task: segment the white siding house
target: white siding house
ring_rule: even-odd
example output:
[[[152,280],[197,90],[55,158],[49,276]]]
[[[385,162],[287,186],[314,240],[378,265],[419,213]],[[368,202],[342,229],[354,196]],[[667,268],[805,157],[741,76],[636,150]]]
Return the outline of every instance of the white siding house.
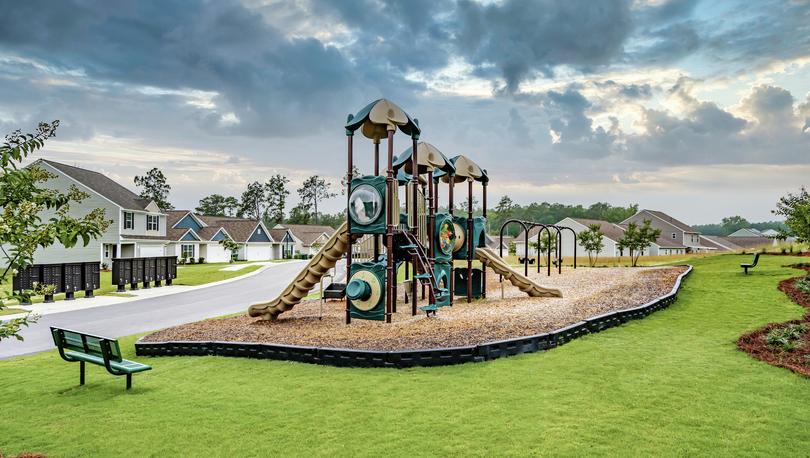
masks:
[[[151,201],[142,198],[100,173],[48,160],[40,159],[28,166],[38,166],[55,176],[43,184],[43,187],[66,192],[74,185],[89,196],[81,202],[71,204],[70,212],[71,216],[83,216],[96,208],[104,209],[106,218],[111,219],[111,225],[99,239],[93,240],[86,246],[78,245],[69,249],[59,244],[36,251],[34,259],[34,263],[50,263],[98,261],[110,265],[112,257],[148,255],[152,253],[162,253],[163,244],[154,240],[165,237],[166,227],[166,215]],[[47,211],[41,216],[48,217]],[[147,218],[151,224],[147,228]]]

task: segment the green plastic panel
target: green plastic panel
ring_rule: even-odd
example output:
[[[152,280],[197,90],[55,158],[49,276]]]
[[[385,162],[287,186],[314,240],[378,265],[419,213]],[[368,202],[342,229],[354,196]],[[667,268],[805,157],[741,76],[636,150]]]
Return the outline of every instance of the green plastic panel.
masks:
[[[379,298],[370,309],[366,310],[357,307],[352,299],[347,297],[350,308],[350,316],[353,318],[371,320],[385,320],[385,310],[386,264],[383,262],[365,262],[363,263],[353,263],[350,268],[350,280],[357,272],[366,271],[376,277],[379,283]]]
[[[467,296],[467,268],[456,268],[454,271],[455,278],[454,279],[454,294],[457,296]],[[472,272],[472,298],[482,298],[483,280],[482,270],[473,267]]]
[[[384,234],[386,231],[386,178],[382,176],[363,176],[352,179],[351,185],[350,204],[349,213],[352,219],[351,226],[351,232],[354,234]],[[365,201],[359,198],[361,192],[358,188],[375,191],[379,198],[379,211],[375,211],[376,207],[369,201]]]
[[[437,262],[434,266],[434,272],[436,279],[436,283],[440,288],[447,289],[449,293],[442,297],[436,296],[436,305],[441,307],[450,305],[450,290],[451,266],[449,262],[445,263],[441,263]]]

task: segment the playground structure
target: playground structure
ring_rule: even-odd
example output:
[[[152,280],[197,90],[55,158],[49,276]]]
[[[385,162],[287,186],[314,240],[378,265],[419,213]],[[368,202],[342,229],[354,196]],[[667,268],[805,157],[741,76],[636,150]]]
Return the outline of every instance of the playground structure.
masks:
[[[543,287],[528,278],[528,266],[522,274],[511,268],[503,258],[485,246],[488,174],[470,158],[462,155],[448,158],[435,146],[419,140],[421,132],[418,122],[396,105],[384,98],[369,104],[354,115],[349,114],[345,128],[347,139],[347,220],[280,295],[272,301],[250,305],[249,316],[273,320],[299,303],[320,280],[345,254],[347,275],[345,321],[348,325],[352,319],[383,320],[390,323],[392,315],[397,312],[397,294],[398,274],[403,266],[409,291],[405,295],[405,303],[410,302],[412,316],[419,310],[433,316],[441,307],[452,306],[455,295],[464,296],[468,302],[486,295],[486,266],[530,296],[537,297],[562,297],[560,290]],[[373,174],[354,176],[354,134],[358,130],[373,143]],[[454,187],[467,182],[467,215],[454,215]],[[394,137],[397,131],[409,136],[412,144],[398,156],[394,156]],[[482,216],[473,216],[473,189],[476,182],[482,184]],[[440,183],[448,184],[446,213],[439,212]],[[382,175],[380,168],[380,143],[386,140],[387,162]],[[417,293],[420,287],[427,290],[427,304],[417,309]],[[473,269],[473,260],[479,260],[485,268]],[[454,266],[454,261],[466,262],[466,268]],[[559,242],[561,231],[556,228]]]

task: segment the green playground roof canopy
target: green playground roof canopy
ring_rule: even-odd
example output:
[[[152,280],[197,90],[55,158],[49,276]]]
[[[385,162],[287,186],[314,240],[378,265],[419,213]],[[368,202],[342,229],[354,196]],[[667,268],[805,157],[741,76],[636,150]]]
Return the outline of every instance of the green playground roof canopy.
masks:
[[[386,99],[379,99],[370,103],[354,115],[349,115],[345,127],[347,135],[353,135],[354,131],[362,127],[361,132],[368,138],[378,141],[383,138],[386,138],[389,127],[397,128],[406,134],[417,139],[421,131],[416,120],[412,119],[407,113],[394,103]]]
[[[440,150],[430,143],[424,142],[418,142],[417,147],[419,173],[425,173],[431,169],[436,173],[440,170],[451,173],[455,170],[454,166]],[[395,170],[402,168],[410,175],[413,165],[411,160],[412,156],[413,147],[411,146],[395,158],[393,165]]]

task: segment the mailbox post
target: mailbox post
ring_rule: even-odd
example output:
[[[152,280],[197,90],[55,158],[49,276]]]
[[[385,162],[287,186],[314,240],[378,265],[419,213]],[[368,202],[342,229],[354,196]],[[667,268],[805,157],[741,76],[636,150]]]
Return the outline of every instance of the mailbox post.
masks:
[[[82,264],[83,276],[82,281],[84,288],[85,298],[94,298],[94,290],[100,288],[100,264],[97,262],[88,262]],[[119,283],[119,289],[121,286]]]

